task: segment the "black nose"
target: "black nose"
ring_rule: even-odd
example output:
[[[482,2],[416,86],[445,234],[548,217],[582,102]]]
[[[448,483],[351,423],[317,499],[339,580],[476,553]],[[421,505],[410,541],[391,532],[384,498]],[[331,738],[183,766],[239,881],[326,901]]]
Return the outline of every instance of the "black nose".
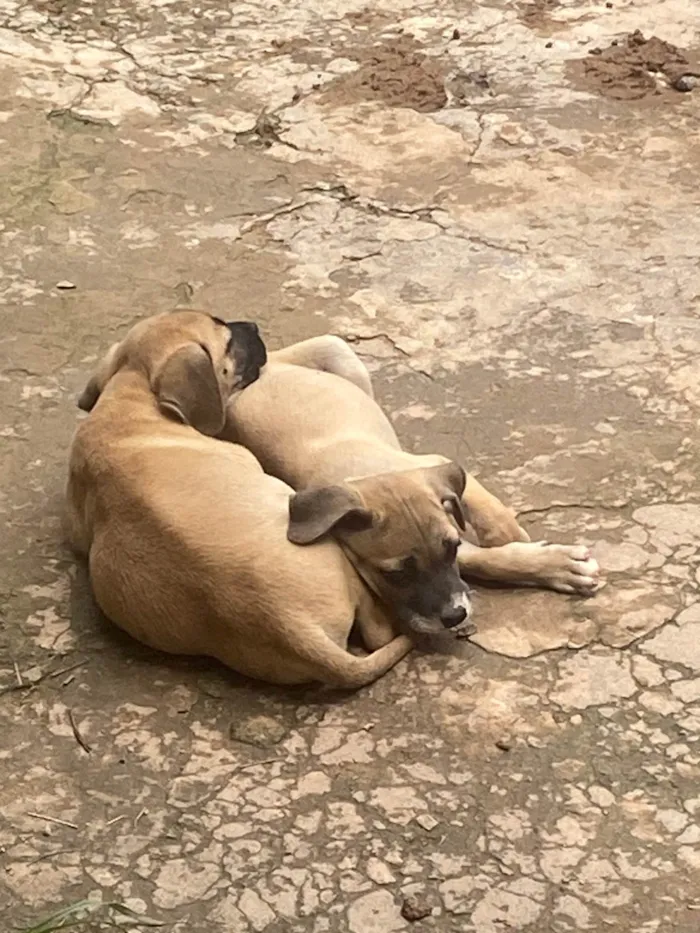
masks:
[[[466,607],[460,606],[451,607],[442,612],[440,619],[444,627],[449,629],[458,625],[466,619],[467,615]]]

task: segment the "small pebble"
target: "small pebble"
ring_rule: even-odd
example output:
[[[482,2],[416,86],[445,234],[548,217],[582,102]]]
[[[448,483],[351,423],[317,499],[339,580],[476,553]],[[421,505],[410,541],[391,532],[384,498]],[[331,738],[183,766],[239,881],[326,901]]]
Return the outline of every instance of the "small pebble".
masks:
[[[390,870],[386,864],[379,859],[375,858],[370,858],[367,863],[366,868],[367,874],[370,880],[379,885],[385,885],[395,883],[396,879],[394,875]]]
[[[56,283],[56,288],[63,290],[71,290],[76,288],[76,285],[72,282],[68,280],[63,280]]]
[[[230,735],[232,739],[243,743],[260,747],[267,747],[279,743],[286,733],[286,728],[283,724],[268,716],[261,715],[251,717],[241,721],[234,722],[230,727]]]
[[[461,33],[459,29],[455,27],[452,34],[452,38],[453,40],[457,40],[461,38]]]
[[[509,739],[500,739],[495,742],[495,747],[504,752],[510,751],[512,747],[512,743]]]
[[[545,43],[545,48],[549,48],[548,49],[553,47],[553,42],[551,41],[547,41],[549,42]]]
[[[437,826],[439,821],[437,820],[429,814],[422,814],[416,817],[416,821],[421,827],[427,831],[431,831]]]
[[[432,913],[432,909],[425,900],[417,896],[410,896],[405,898],[401,910],[401,916],[409,922],[414,922],[426,918]]]
[[[678,77],[673,83],[673,87],[677,90],[683,92],[688,92],[693,90],[698,84],[698,79],[695,75],[686,74]]]

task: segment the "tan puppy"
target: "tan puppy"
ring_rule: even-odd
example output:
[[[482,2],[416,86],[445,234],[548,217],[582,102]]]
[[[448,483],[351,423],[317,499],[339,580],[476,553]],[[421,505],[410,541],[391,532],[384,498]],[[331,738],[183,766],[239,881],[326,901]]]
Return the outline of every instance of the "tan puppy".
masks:
[[[347,688],[360,687],[383,675],[412,648],[407,636],[394,637],[391,622],[337,544],[328,538],[304,549],[287,541],[291,487],[265,474],[254,456],[242,447],[212,438],[223,428],[226,404],[231,394],[257,378],[266,350],[253,324],[227,324],[200,313],[178,312],[151,318],[135,326],[121,343],[115,344],[98,367],[78,403],[91,414],[79,425],[72,445],[67,496],[67,535],[74,548],[87,558],[96,601],[110,619],[142,642],[170,653],[210,655],[246,675],[285,685],[315,681]],[[398,529],[421,562],[429,562],[430,546],[394,510],[381,483],[371,479],[346,485],[326,498],[324,516],[298,502],[293,534],[306,541],[323,538],[323,526],[334,516],[337,527],[357,536],[367,554],[382,548],[375,532],[367,528],[368,517],[381,507],[391,528]],[[355,619],[368,647],[380,649],[365,658],[351,655],[345,648]],[[433,521],[456,548],[457,532],[445,511],[434,517],[424,510],[417,527]],[[430,475],[438,497],[453,479],[451,470]]]
[[[292,500],[290,536],[295,541],[293,529],[295,502],[322,499],[325,489],[344,488],[351,477],[372,476],[394,501],[402,499],[405,510],[420,517],[422,500],[434,498],[429,479],[434,464],[446,464],[443,457],[415,455],[403,452],[391,424],[374,400],[368,372],[351,348],[338,337],[316,337],[272,354],[260,379],[229,402],[227,424],[222,437],[240,442],[256,455],[266,471],[302,491]],[[512,512],[470,476],[463,491],[456,488],[474,531],[459,547],[458,564],[461,575],[514,584],[543,586],[563,592],[589,595],[597,589],[599,568],[586,547],[531,543]],[[393,563],[400,572],[396,577],[392,605],[402,603],[401,594],[416,585],[419,568],[414,560],[412,540],[391,534]],[[353,559],[366,579],[380,571],[359,551]],[[412,628],[424,631],[431,629],[423,620],[413,618]],[[455,501],[446,498],[442,504],[455,515]],[[353,549],[352,538],[346,544]]]

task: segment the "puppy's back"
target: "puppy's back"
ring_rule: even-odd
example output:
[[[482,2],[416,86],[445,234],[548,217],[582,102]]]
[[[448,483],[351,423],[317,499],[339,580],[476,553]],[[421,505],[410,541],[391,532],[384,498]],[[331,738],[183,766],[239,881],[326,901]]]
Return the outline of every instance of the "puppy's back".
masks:
[[[156,434],[104,441],[92,459],[83,442],[80,459],[89,475],[91,458],[102,474],[99,484],[85,484],[92,499],[93,527],[88,549],[91,580],[99,607],[114,623],[145,644],[168,653],[212,655],[240,672],[266,680],[292,683],[309,679],[305,663],[297,659],[296,645],[305,624],[321,625],[330,637],[341,644],[349,629],[357,600],[342,552],[332,540],[302,549],[287,541],[289,485],[265,474],[253,455],[242,447],[204,437],[179,425]]]
[[[371,439],[371,445],[383,444],[392,450],[399,450],[399,443],[391,423],[376,402],[352,382],[332,373],[286,363],[270,363],[260,379],[229,402],[226,427],[222,436],[241,444],[253,452],[267,473],[281,477],[295,489],[302,488],[314,481],[325,481],[323,466],[328,460],[328,451],[347,447],[343,460],[348,466],[348,457],[354,455],[362,459],[361,450],[364,438]]]

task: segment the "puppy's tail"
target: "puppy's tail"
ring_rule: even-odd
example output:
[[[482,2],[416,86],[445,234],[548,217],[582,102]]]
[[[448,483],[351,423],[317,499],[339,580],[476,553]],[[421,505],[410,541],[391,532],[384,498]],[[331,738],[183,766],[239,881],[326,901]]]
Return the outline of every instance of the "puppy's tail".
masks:
[[[345,689],[355,689],[368,685],[382,676],[408,654],[413,646],[411,639],[404,635],[399,635],[386,645],[366,656],[360,657],[351,654],[328,638],[324,638],[323,643],[310,646],[306,653],[316,671],[315,679],[329,686]]]

